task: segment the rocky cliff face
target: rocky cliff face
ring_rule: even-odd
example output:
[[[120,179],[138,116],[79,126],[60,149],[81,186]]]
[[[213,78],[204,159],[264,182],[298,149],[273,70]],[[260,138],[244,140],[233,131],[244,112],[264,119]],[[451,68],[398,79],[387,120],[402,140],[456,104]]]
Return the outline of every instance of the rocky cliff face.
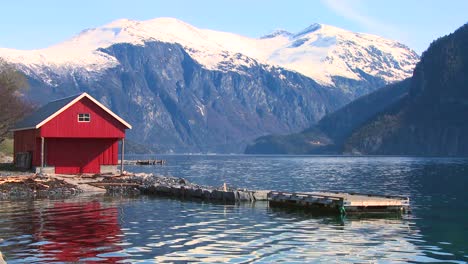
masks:
[[[346,144],[346,151],[370,154],[428,155],[433,156],[468,156],[468,34],[468,23],[452,34],[439,39],[432,43],[427,51],[423,53],[421,62],[417,64],[411,82],[409,95],[400,101],[399,105],[375,117],[373,121],[355,131]]]
[[[407,95],[409,88],[410,80],[404,80],[404,81],[384,87],[372,93],[362,97],[350,103],[336,111],[324,117],[315,125],[299,133],[287,135],[272,135],[260,137],[247,147],[245,152],[251,154],[341,154],[344,150],[343,145],[357,128],[367,123],[378,114],[399,103],[400,100]]]

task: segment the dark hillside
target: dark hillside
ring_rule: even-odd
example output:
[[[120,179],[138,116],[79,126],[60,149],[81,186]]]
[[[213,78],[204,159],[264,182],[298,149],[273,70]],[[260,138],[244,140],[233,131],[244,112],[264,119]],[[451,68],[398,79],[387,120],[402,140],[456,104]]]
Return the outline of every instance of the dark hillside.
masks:
[[[427,155],[432,156],[468,156],[468,24],[466,24],[448,36],[440,38],[432,43],[427,51],[423,53],[421,61],[417,65],[411,79],[410,92],[398,109],[384,113],[374,118],[374,121],[367,124],[355,132],[346,143],[346,151],[371,154]]]

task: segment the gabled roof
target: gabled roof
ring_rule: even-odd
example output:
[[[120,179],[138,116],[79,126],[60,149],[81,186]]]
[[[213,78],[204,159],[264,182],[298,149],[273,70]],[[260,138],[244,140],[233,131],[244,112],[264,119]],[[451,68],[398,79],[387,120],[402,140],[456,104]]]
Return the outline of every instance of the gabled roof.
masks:
[[[129,129],[133,128],[132,126],[99,102],[87,93],[83,93],[76,95],[72,96],[50,102],[39,109],[29,116],[17,123],[15,125],[10,131],[15,131],[31,129],[37,129],[64,111],[83,98],[86,97],[92,101],[102,109],[113,117]]]

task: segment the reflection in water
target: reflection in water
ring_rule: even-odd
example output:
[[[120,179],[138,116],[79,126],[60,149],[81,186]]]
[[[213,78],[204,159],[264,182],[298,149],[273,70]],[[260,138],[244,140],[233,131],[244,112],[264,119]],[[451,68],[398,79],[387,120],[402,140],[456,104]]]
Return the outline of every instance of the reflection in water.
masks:
[[[266,211],[261,221],[253,221],[242,211],[232,208],[221,223],[208,220],[217,216],[204,215],[205,222],[194,229],[187,225],[174,227],[180,232],[188,234],[186,238],[172,237],[160,239],[159,246],[171,247],[170,252],[154,258],[158,262],[191,261],[212,262],[261,262],[265,263],[288,262],[308,263],[313,261],[327,263],[368,261],[375,260],[409,260],[413,258],[417,250],[413,244],[404,237],[418,233],[411,230],[407,222],[402,220],[357,220],[341,222],[340,219],[303,217]]]
[[[413,214],[399,219],[367,219],[326,217],[269,208],[266,202],[226,205],[148,197],[129,198],[109,197],[82,197],[59,201],[0,202],[0,251],[4,253],[9,263],[58,263],[81,262],[114,263],[208,262],[257,263],[290,262],[355,263],[436,262],[465,263],[468,258],[466,237],[467,223],[467,181],[468,161],[454,159],[372,158],[300,157],[294,158],[191,157],[179,161],[180,167],[157,167],[158,170],[168,170],[197,182],[213,185],[226,181],[233,185],[250,187],[261,186],[265,188],[292,190],[329,189],[333,186],[348,190],[397,194],[402,193],[409,194],[412,200]],[[224,176],[215,173],[219,169]]]
[[[70,262],[100,260],[104,260],[108,263],[113,263],[123,258],[119,257],[97,258],[98,255],[110,252],[114,252],[122,249],[119,245],[121,232],[118,220],[117,207],[103,207],[99,201],[78,201],[74,202],[48,201],[31,201],[8,206],[11,211],[2,210],[2,218],[1,222],[2,230],[1,236],[5,239],[0,246],[5,247],[4,251],[6,256],[13,255],[27,263],[38,262]],[[21,204],[26,205],[26,210],[18,210]]]
[[[267,263],[280,262],[318,262],[333,263],[337,262],[408,261],[434,261],[441,258],[429,258],[426,253],[444,255],[440,248],[434,247],[422,248],[416,244],[423,242],[423,238],[412,219],[344,219],[333,217],[324,217],[269,208],[265,202],[224,205],[166,199],[140,197],[133,200],[114,198],[111,202],[103,200],[59,202],[37,201],[29,205],[27,210],[20,210],[21,206],[11,206],[6,210],[2,210],[2,220],[0,227],[8,232],[1,235],[6,240],[0,243],[0,248],[12,263],[40,263],[89,261],[105,263],[149,261],[158,263],[171,262],[230,262],[234,263],[255,262]]]
[[[328,190],[374,193],[382,193],[394,195],[407,195],[411,197],[414,220],[424,237],[424,241],[449,253],[449,255],[433,254],[431,249],[424,252],[431,257],[444,260],[451,259],[459,259],[468,260],[468,240],[466,239],[468,227],[468,195],[466,189],[468,185],[468,158],[381,157],[301,156],[176,156],[167,155],[160,157],[167,160],[167,166],[154,168],[140,167],[128,168],[134,171],[156,172],[164,174],[181,176],[198,183],[219,186],[224,182],[231,186],[237,186],[258,189],[267,189],[291,191]]]
[[[55,260],[66,261],[75,261],[93,258],[100,254],[116,251],[122,249],[117,244],[120,240],[119,235],[121,234],[120,227],[117,220],[117,210],[115,207],[105,208],[101,208],[101,204],[95,201],[84,203],[76,203],[58,202],[44,213],[42,232],[36,233],[36,239],[41,240],[40,252],[45,253]],[[122,258],[116,257],[114,258],[107,258],[107,262],[113,262]],[[52,254],[47,254],[52,251]]]

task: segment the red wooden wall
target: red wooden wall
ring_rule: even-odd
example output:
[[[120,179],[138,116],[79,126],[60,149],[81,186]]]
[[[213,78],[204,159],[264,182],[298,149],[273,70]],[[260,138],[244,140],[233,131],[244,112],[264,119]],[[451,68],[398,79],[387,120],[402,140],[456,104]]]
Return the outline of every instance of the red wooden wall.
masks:
[[[69,138],[125,138],[125,126],[89,99],[85,97],[45,124],[41,128],[41,136],[44,137]],[[78,122],[78,113],[89,113],[91,116],[91,122]]]
[[[55,166],[55,172],[58,173],[68,174],[91,173],[100,173],[100,165],[117,165],[118,161],[118,139],[92,139],[88,138],[83,139],[73,138],[46,138],[46,163],[51,166]]]
[[[41,141],[39,134],[39,130],[33,129],[28,130],[14,131],[14,158],[16,158],[16,154],[22,152],[32,152],[32,166],[40,166]]]

